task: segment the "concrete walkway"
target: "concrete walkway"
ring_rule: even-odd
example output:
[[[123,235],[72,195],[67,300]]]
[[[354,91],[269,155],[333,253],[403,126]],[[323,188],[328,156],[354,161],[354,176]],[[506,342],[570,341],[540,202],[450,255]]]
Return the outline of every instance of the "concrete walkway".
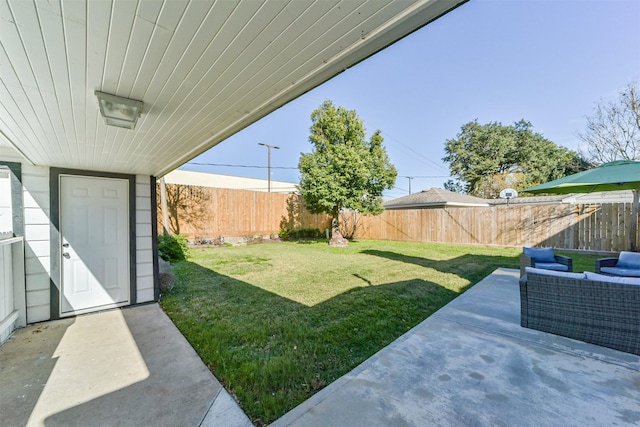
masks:
[[[201,361],[193,349],[160,308],[154,304],[119,310],[113,310],[30,326],[19,330],[0,349],[0,425],[5,426],[226,426],[253,426],[248,418]]]
[[[275,422],[272,426],[350,426],[623,426],[640,425],[640,357],[520,327],[518,271],[499,269],[406,334]]]

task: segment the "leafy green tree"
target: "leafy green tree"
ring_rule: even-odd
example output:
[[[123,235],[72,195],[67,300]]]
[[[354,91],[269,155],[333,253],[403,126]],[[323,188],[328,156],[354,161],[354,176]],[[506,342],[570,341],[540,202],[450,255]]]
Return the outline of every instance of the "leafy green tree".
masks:
[[[448,181],[444,183],[444,189],[452,192],[459,193],[466,193],[465,187],[464,186],[459,180],[455,180],[449,179]]]
[[[363,123],[356,111],[334,106],[331,101],[326,101],[311,114],[312,123],[309,140],[313,145],[312,153],[302,153],[299,162],[301,177],[299,188],[305,200],[305,206],[311,213],[328,213],[338,222],[340,210],[347,208],[365,214],[378,214],[383,211],[382,192],[393,187],[397,174],[396,168],[392,165],[382,144],[383,138],[379,130],[372,135],[368,142],[365,138],[365,131]]]
[[[588,165],[577,153],[555,144],[538,133],[533,132],[531,123],[522,119],[511,126],[505,126],[498,122],[494,122],[482,125],[475,120],[462,126],[456,139],[447,140],[445,146],[446,156],[442,159],[449,164],[451,175],[459,181],[466,193],[479,197],[496,198],[505,185],[519,190],[586,169]]]

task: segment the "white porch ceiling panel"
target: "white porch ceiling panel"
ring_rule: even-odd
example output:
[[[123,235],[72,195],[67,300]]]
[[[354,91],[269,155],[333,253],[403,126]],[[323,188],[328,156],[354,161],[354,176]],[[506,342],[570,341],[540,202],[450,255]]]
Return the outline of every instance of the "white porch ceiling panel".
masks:
[[[34,164],[69,168],[155,175],[160,177],[298,96],[461,4],[467,0],[344,0],[276,0],[270,1],[188,0],[0,0],[0,141],[8,142]],[[143,101],[145,107],[134,131],[106,126],[99,113],[95,90]]]

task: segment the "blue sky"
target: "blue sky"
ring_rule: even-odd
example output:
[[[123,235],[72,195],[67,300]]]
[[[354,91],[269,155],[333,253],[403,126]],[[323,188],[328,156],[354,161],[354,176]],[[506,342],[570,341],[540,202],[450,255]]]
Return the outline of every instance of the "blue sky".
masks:
[[[510,124],[521,119],[530,121],[536,131],[558,144],[574,150],[582,146],[577,133],[584,130],[586,116],[591,114],[596,102],[614,100],[621,89],[632,80],[640,81],[640,1],[636,0],[473,0],[276,111],[196,158],[192,162],[267,166],[267,150],[257,142],[280,146],[280,150],[272,150],[272,180],[298,182],[299,172],[294,169],[279,169],[275,167],[296,168],[301,152],[310,152],[312,147],[308,140],[311,112],[326,99],[346,108],[356,110],[362,120],[369,136],[377,129],[381,130],[389,157],[400,173],[395,188],[384,195],[386,199],[408,195],[409,177],[413,175],[412,192],[431,187],[442,187],[449,174],[448,165],[442,162],[445,140],[455,138],[463,124],[476,119],[482,124],[495,121]],[[185,164],[184,169],[267,179],[267,169],[200,166]]]

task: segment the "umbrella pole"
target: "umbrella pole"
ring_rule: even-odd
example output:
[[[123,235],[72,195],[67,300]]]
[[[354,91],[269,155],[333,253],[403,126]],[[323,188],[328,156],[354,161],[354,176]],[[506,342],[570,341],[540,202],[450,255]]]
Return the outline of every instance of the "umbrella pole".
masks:
[[[639,215],[640,193],[640,189],[635,189],[637,190],[633,190],[633,203],[631,220],[629,241],[630,251],[638,251],[637,230]]]

